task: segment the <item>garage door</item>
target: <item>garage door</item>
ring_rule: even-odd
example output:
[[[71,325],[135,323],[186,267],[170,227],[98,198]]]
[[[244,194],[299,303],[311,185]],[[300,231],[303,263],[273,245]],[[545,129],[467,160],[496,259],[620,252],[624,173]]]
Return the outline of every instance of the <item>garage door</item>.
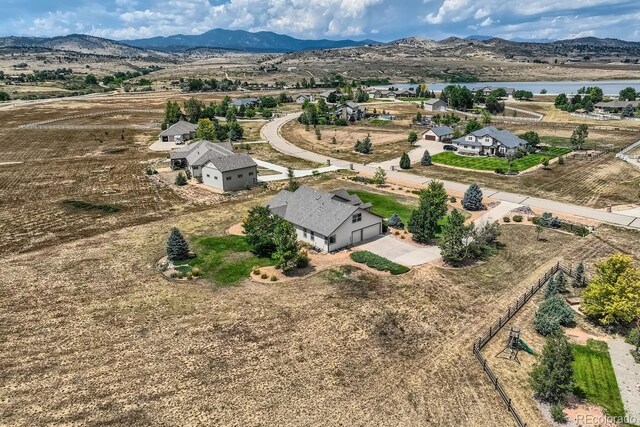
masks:
[[[363,241],[376,237],[380,234],[380,224],[375,224],[370,226],[369,226],[352,232],[352,244],[356,244]]]
[[[434,141],[436,140],[436,136],[434,135],[430,135],[426,134],[424,137],[425,140],[429,140]]]

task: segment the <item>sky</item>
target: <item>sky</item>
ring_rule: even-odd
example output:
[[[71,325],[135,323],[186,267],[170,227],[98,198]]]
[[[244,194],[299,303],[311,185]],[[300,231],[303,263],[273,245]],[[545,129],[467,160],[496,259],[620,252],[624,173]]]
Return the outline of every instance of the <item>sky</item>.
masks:
[[[410,36],[421,36],[433,39],[440,39],[452,36],[486,35],[512,39],[559,39],[591,36],[620,38],[625,40],[640,41],[640,0],[353,0],[1,0],[0,35],[54,36],[75,33],[81,33],[119,40],[178,34],[199,34],[214,28],[237,29],[252,31],[271,31],[304,39],[371,39],[384,42]]]

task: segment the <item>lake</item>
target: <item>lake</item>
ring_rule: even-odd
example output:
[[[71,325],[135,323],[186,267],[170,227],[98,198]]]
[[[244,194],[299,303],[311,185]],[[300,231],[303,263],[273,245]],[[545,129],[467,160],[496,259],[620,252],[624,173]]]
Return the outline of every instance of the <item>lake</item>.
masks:
[[[513,89],[530,91],[534,94],[540,94],[541,89],[546,89],[548,95],[556,95],[560,93],[575,94],[581,88],[585,86],[596,86],[600,87],[605,95],[618,95],[621,90],[627,87],[632,87],[640,92],[640,80],[602,80],[600,81],[546,81],[524,82],[486,82],[460,83],[460,85],[468,87],[470,89],[487,86],[515,88]],[[445,87],[452,83],[427,83],[429,90],[441,91]],[[393,84],[393,87],[403,90],[418,87],[415,84]],[[390,86],[375,86],[375,88],[387,90]]]

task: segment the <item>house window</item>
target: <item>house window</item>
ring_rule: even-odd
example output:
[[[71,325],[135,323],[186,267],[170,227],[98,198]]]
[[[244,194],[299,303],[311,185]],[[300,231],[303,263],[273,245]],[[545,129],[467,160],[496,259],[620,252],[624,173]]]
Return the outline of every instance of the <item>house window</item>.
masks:
[[[255,174],[253,172],[249,172],[248,174],[249,176],[253,176]]]
[[[336,237],[337,236],[333,235],[328,238],[329,245],[330,244],[335,244],[336,242]]]
[[[242,178],[243,176],[243,174],[238,174],[238,178]]]
[[[227,176],[226,179],[227,181],[231,180],[231,176]]]
[[[307,235],[307,229],[305,228],[303,228],[303,237],[305,238],[309,237]]]
[[[214,176],[214,180],[218,180],[218,176]]]
[[[357,213],[352,216],[352,223],[360,222],[362,219],[362,215],[361,213]]]
[[[315,236],[314,233],[314,231],[310,231],[310,238],[313,242]]]
[[[209,178],[210,178],[210,174],[206,174],[206,177]]]
[[[199,169],[199,167],[197,166],[193,166],[194,171],[195,170]]]

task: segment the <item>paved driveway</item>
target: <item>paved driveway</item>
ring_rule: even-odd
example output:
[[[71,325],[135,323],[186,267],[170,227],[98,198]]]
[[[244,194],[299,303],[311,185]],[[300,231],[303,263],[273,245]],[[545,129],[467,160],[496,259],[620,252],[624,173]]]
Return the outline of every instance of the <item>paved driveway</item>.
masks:
[[[630,352],[635,347],[626,343],[620,338],[616,338],[608,343],[613,366],[624,405],[626,414],[630,419],[631,423],[636,424],[640,422],[640,365],[635,362]]]
[[[367,250],[392,261],[399,264],[410,267],[424,264],[428,262],[439,260],[441,258],[438,246],[429,246],[425,247],[414,245],[391,236],[387,235],[360,245],[355,248],[355,250]]]

